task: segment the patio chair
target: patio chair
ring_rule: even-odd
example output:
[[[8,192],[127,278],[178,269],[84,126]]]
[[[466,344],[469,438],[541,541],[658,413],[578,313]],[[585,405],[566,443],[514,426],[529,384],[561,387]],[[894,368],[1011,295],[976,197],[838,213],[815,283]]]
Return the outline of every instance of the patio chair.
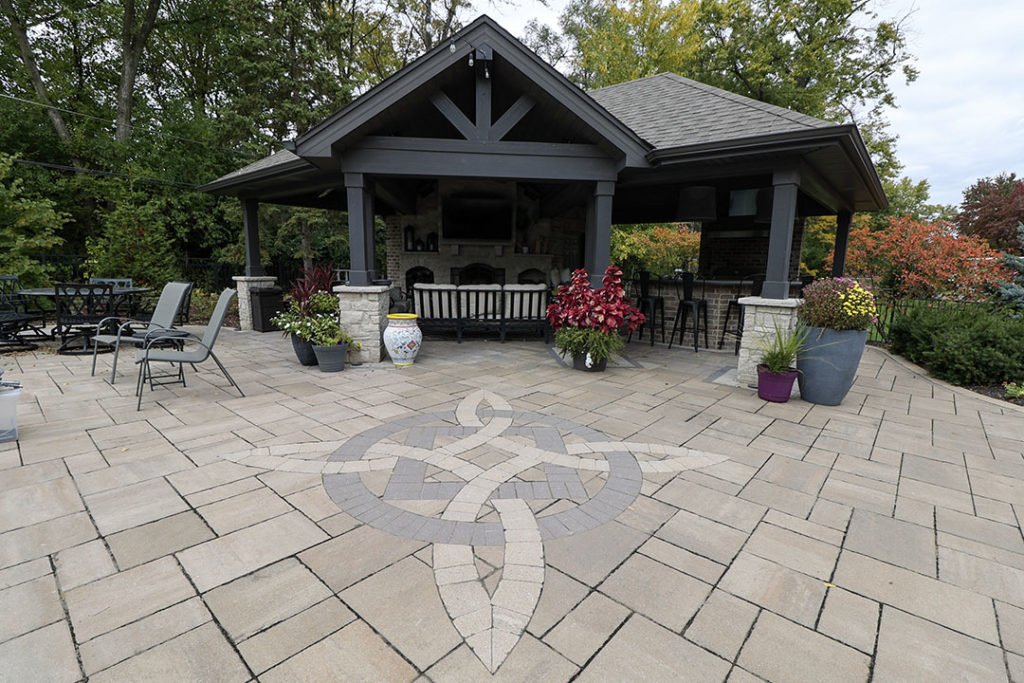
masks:
[[[110,310],[111,314],[124,317],[132,317],[135,313],[135,301],[134,296],[129,294],[128,296],[118,295],[112,295]],[[109,284],[116,289],[129,289],[134,286],[132,278],[107,278],[91,277],[87,279],[89,284]]]
[[[42,314],[29,311],[24,297],[17,293],[21,290],[19,277],[11,275],[0,276],[0,350],[10,350],[17,351],[34,349],[38,346],[22,335],[28,331],[40,338],[49,338],[43,329],[46,320]]]
[[[71,355],[83,355],[89,352],[88,346],[90,338],[103,331],[99,326],[100,322],[109,317],[113,285],[106,283],[102,284],[72,283],[56,283],[54,287],[54,298],[56,306],[56,325],[53,335],[61,338],[61,346],[57,349],[57,353]],[[72,344],[82,339],[82,350],[72,350]]]
[[[746,276],[741,280],[733,299],[728,302],[720,338],[718,342],[718,348],[722,350],[726,335],[735,337],[735,348],[734,353],[738,355],[744,327],[744,315],[743,308],[739,302],[740,298],[748,296],[760,296],[765,278],[763,273]],[[735,327],[730,328],[729,323],[735,311]]]
[[[125,319],[118,316],[109,317],[98,323],[101,329],[117,324],[117,333],[96,335],[92,338],[94,349],[91,375],[95,375],[96,361],[100,345],[112,346],[114,354],[110,382],[115,384],[118,356],[122,343],[129,343],[138,346],[143,345],[151,338],[161,334],[166,336],[170,333],[179,338],[186,333],[179,330],[172,332],[181,307],[192,287],[192,283],[188,282],[173,281],[164,286],[155,309],[148,320],[134,319]],[[132,329],[132,325],[144,327],[142,331],[135,333]]]
[[[704,339],[705,347],[709,347],[708,338],[708,309],[707,300],[703,298],[696,298],[694,292],[695,275],[691,272],[684,272],[675,278],[677,291],[678,305],[669,342],[670,349],[674,341],[677,329],[679,330],[679,339],[681,345],[685,336],[687,316],[692,313],[693,317],[693,344],[695,353],[699,351],[700,313],[703,313],[704,321]]]
[[[238,292],[232,289],[225,289],[221,294],[205,331],[201,339],[195,335],[175,336],[155,335],[146,342],[145,349],[136,354],[135,361],[139,366],[139,370],[136,393],[138,397],[137,410],[141,409],[142,393],[146,382],[149,382],[152,391],[156,386],[181,383],[185,387],[184,363],[195,366],[211,357],[231,385],[244,397],[243,392],[214,353],[213,348],[232,300]],[[151,362],[166,362],[178,364],[178,372],[154,377],[151,367]],[[189,351],[174,349],[158,348],[159,342],[168,340],[178,342],[195,343],[199,348]]]
[[[654,331],[660,314],[660,327],[663,344],[665,340],[665,326],[664,322],[665,300],[662,295],[652,295],[650,290],[651,276],[649,272],[645,270],[640,272],[640,276],[636,282],[639,292],[635,305],[645,316],[645,321],[638,329],[638,339],[642,339],[645,326],[650,332],[650,345],[654,346]],[[627,339],[631,340],[632,331]]]

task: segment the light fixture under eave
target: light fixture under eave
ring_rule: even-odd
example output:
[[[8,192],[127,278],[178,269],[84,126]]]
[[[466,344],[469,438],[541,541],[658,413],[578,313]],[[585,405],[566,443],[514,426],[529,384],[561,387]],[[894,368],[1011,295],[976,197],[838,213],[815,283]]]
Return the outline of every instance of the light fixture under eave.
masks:
[[[468,58],[468,65],[469,67],[473,67],[475,62],[474,61],[474,57],[472,53],[471,53]]]
[[[449,50],[450,54],[454,54],[456,51],[456,47],[453,39],[450,41]]]
[[[334,191],[335,188],[329,188],[324,190],[317,195],[317,199],[321,199],[325,197]]]

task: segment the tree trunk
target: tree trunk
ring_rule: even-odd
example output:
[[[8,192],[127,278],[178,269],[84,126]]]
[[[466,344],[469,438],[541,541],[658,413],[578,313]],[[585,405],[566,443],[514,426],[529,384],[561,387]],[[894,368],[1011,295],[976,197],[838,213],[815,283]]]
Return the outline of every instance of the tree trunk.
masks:
[[[301,246],[300,246],[303,263],[303,267],[308,270],[312,270],[313,266],[313,256],[311,244],[311,231],[309,222],[306,218],[302,218],[300,224]]]
[[[133,100],[138,68],[146,43],[155,23],[159,9],[161,0],[149,0],[141,25],[135,30],[135,0],[125,0],[125,8],[122,26],[122,68],[116,103],[117,111],[115,126],[115,141],[122,142],[127,139],[131,129]],[[10,0],[0,0],[5,2]]]

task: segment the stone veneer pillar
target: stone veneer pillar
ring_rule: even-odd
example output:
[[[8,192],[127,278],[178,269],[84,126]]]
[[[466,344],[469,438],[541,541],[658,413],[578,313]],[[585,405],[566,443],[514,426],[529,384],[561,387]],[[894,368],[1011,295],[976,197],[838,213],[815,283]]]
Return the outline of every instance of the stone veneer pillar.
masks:
[[[361,362],[379,362],[384,359],[385,351],[382,340],[382,334],[387,325],[387,316],[389,308],[389,287],[373,285],[365,286],[341,285],[333,288],[339,300],[341,327],[358,342],[362,344],[359,356]]]
[[[800,303],[801,299],[773,299],[754,296],[739,298],[739,304],[744,307],[744,327],[739,350],[737,378],[740,387],[757,383],[757,366],[761,357],[763,340],[774,334],[776,326],[786,332],[795,329],[797,322],[797,307]]]
[[[241,330],[253,330],[253,325],[250,294],[253,288],[272,287],[276,282],[276,276],[235,276],[231,279],[235,281],[238,293],[237,300],[239,315],[239,325]]]

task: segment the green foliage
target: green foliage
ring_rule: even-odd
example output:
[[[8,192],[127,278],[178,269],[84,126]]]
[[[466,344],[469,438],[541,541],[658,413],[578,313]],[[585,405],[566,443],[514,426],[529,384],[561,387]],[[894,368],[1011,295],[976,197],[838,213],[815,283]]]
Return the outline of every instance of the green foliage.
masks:
[[[134,192],[131,187],[116,184],[111,187],[111,210],[101,215],[102,231],[96,238],[87,241],[86,250],[89,260],[91,277],[131,277],[137,284],[154,287],[159,287],[178,276],[164,212],[160,200],[144,193]]]
[[[557,330],[554,339],[555,345],[562,356],[589,353],[594,364],[598,363],[614,354],[621,352],[625,345],[622,335],[616,332],[608,334],[592,328],[581,328],[563,327]]]
[[[793,368],[801,348],[808,334],[807,328],[801,325],[794,330],[784,330],[776,325],[772,333],[762,341],[762,351],[761,362],[769,371],[777,373],[783,373]]]
[[[643,269],[655,275],[670,274],[677,268],[694,271],[698,260],[701,234],[683,222],[665,225],[618,225],[613,227],[611,238],[611,261],[625,272],[634,276]]]
[[[344,332],[338,320],[336,315],[321,315],[311,319],[307,340],[311,343],[318,346],[333,346],[341,343],[352,344],[353,340],[351,336]]]
[[[1024,399],[1024,383],[1011,382],[1007,383],[1004,383],[1004,397],[1008,399]]]
[[[43,285],[48,278],[48,269],[30,257],[58,245],[63,241],[57,233],[67,219],[66,215],[56,211],[54,202],[44,198],[36,198],[26,195],[22,180],[10,178],[12,162],[10,157],[0,155],[0,274],[18,275],[23,286]]]
[[[1019,342],[1024,336],[1024,322],[1007,317],[997,308],[982,306],[972,306],[968,308],[917,307],[895,318],[890,330],[892,350],[925,367],[936,377],[960,386],[996,385],[1024,375],[1024,346]]]
[[[1016,255],[1012,253],[1005,253],[1002,258],[1002,262],[1006,269],[1012,276],[1012,281],[999,283],[998,291],[1001,301],[1017,309],[1024,310],[1024,255]],[[1024,254],[1024,223],[1017,223],[1018,254]]]

